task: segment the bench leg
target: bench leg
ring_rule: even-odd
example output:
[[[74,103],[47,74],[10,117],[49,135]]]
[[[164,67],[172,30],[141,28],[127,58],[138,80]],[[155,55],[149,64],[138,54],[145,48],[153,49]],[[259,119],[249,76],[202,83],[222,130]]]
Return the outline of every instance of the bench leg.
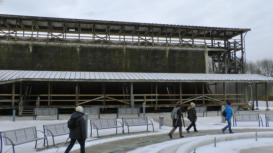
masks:
[[[54,136],[52,136],[53,144],[55,147],[55,143]]]
[[[12,145],[13,153],[15,153],[15,149],[14,145]]]
[[[98,128],[97,130],[97,137],[99,137]]]
[[[37,139],[35,142],[35,150],[37,147]]]

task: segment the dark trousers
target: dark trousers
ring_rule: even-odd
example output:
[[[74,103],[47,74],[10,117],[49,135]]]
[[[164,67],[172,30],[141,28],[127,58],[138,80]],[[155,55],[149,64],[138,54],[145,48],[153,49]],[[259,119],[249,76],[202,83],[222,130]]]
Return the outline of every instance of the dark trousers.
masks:
[[[69,153],[72,148],[74,145],[76,141],[77,140],[80,145],[80,147],[81,153],[85,153],[85,140],[73,139],[72,138],[69,145],[65,151],[65,153]]]
[[[186,131],[190,130],[190,129],[193,125],[194,129],[194,131],[197,131],[195,121],[191,121],[191,123],[187,128],[186,130],[188,130]]]

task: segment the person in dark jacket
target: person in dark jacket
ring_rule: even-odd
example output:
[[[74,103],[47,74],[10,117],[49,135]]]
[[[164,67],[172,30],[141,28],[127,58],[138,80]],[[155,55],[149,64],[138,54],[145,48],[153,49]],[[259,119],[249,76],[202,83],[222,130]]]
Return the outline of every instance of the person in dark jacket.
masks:
[[[191,123],[187,128],[186,130],[189,134],[189,131],[193,125],[194,129],[194,132],[198,132],[196,128],[196,123],[197,117],[195,107],[195,103],[192,102],[188,108],[187,115],[188,113],[188,119],[189,119]]]
[[[171,139],[172,139],[172,136],[174,132],[177,128],[178,126],[179,128],[179,134],[181,138],[184,137],[182,133],[182,111],[180,106],[180,102],[179,101],[176,103],[176,107],[173,108],[171,116],[173,125],[173,129],[168,133],[170,134],[168,134]]]
[[[76,126],[72,129],[70,129],[70,131],[69,136],[71,140],[69,145],[65,151],[65,153],[69,153],[72,148],[77,140],[80,145],[80,147],[81,153],[85,153],[85,141],[87,137],[86,128],[86,126],[84,118],[84,110],[82,106],[77,106],[74,113],[72,113],[70,120],[73,119],[75,120]]]
[[[226,120],[228,124],[222,129],[222,132],[225,133],[225,131],[228,127],[229,130],[229,133],[233,133],[231,128],[231,124],[232,112],[231,104],[233,104],[231,102],[227,102],[227,104],[225,106],[225,113],[226,111],[225,120]]]

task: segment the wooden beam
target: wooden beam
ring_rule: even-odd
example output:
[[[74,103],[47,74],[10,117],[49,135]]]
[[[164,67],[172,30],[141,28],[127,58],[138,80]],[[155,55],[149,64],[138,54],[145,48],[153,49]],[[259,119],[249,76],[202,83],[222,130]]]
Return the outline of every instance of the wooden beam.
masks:
[[[15,83],[13,83],[12,86],[12,108],[16,107],[15,106]]]
[[[75,106],[78,106],[79,104],[79,87],[78,83],[76,83],[75,88],[75,96],[76,94],[75,101]]]
[[[133,83],[131,83],[130,86],[130,104],[133,109],[134,106],[134,90]]]
[[[48,106],[50,106],[51,102],[51,85],[49,81],[48,84],[48,96],[47,94],[48,98]]]

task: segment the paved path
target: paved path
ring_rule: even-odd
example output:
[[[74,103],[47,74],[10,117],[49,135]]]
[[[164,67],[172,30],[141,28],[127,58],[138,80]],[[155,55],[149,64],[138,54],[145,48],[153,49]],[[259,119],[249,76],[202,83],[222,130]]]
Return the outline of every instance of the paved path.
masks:
[[[272,153],[273,147],[263,147],[259,148],[254,148],[241,150],[240,153]]]
[[[120,140],[105,143],[96,145],[86,148],[86,152],[89,153],[125,153],[131,150],[148,145],[149,145],[166,141],[170,140],[170,138],[166,135],[168,134],[163,134],[159,135],[147,136],[135,138],[131,138]],[[189,133],[184,133],[185,138],[186,137],[201,136],[211,134],[222,134],[220,130],[203,130],[205,131],[200,131],[197,133],[192,132],[188,134]],[[236,133],[243,132],[254,132],[257,130],[255,129],[234,129],[232,130]],[[270,129],[258,129],[258,131],[273,131]],[[174,134],[174,138],[179,138],[178,133]],[[71,153],[81,153],[79,152],[81,151],[77,150],[73,152]]]

